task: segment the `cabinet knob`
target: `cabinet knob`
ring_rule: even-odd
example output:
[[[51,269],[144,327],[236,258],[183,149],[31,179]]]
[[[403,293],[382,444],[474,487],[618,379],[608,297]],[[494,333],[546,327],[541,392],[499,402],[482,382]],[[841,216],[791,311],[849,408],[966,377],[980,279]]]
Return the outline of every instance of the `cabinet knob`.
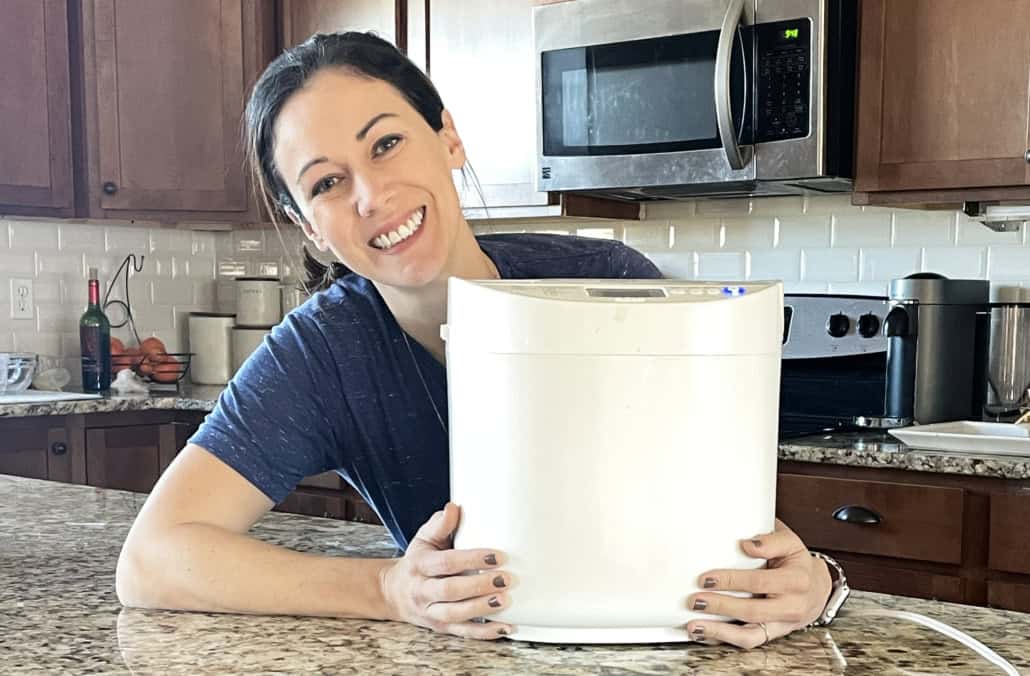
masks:
[[[67,445],[62,442],[54,442],[51,446],[51,450],[54,455],[64,455],[67,451]]]
[[[1025,154],[1024,158],[1027,163],[1030,163],[1030,149],[1028,149]]]
[[[869,508],[858,505],[846,505],[835,510],[832,515],[834,519],[845,522],[850,523],[869,525],[881,524],[884,520],[880,514]]]
[[[115,183],[108,181],[103,184],[103,192],[108,195],[113,195],[118,191],[118,187]]]

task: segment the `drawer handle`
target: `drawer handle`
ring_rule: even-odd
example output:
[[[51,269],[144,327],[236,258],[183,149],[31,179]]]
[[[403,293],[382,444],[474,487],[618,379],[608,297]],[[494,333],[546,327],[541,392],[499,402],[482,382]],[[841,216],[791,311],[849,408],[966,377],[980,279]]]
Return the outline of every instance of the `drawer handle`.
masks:
[[[835,510],[832,515],[834,519],[849,523],[872,525],[880,524],[884,521],[883,517],[875,511],[866,507],[858,505],[846,505]]]
[[[67,451],[67,444],[60,442],[54,442],[51,447],[52,453],[56,455],[64,455]]]

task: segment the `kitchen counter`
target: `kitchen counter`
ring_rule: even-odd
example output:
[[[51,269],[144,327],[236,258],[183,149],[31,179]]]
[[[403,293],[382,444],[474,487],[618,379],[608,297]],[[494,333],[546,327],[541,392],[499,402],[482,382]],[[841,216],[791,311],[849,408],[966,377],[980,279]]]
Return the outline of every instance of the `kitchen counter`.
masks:
[[[859,433],[836,433],[813,436],[779,442],[779,460],[845,465],[858,467],[883,468],[1011,479],[1030,479],[1030,457],[939,452],[913,449],[885,432],[863,432]]]
[[[485,643],[446,636],[400,623],[315,618],[267,617],[121,609],[114,591],[114,570],[119,548],[145,495],[0,476],[0,668],[6,674],[255,673],[522,674],[767,674],[786,673],[871,675],[889,673],[978,674],[1001,673],[963,646],[929,630],[900,620],[842,616],[831,628],[804,631],[750,652],[724,646],[681,644],[621,646],[559,646],[508,641]],[[1030,674],[1030,615],[866,593],[856,593],[846,609],[897,608],[922,613],[960,628],[987,644]],[[344,556],[390,557],[396,553],[385,529],[377,526],[269,512],[253,529],[256,537],[299,550]]]
[[[104,395],[101,399],[91,399],[23,404],[0,404],[0,418],[57,415],[68,415],[134,411],[160,410],[209,411],[213,409],[224,386],[210,386],[183,384],[178,391],[153,391],[147,394],[120,395],[113,393]]]

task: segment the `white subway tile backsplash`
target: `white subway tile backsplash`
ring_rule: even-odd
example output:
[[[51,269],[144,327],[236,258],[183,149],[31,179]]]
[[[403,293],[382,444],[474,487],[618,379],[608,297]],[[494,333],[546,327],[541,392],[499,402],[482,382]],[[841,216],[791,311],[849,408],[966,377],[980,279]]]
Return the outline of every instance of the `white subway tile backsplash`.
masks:
[[[36,270],[35,253],[31,250],[11,250],[13,251],[0,253],[0,270],[4,275],[34,277]]]
[[[172,305],[191,304],[193,300],[193,285],[188,279],[178,279],[170,280],[158,279],[151,282],[151,298],[153,303],[160,305]]]
[[[101,254],[105,253],[105,232],[102,226],[79,223],[62,223],[58,226],[59,248],[63,251],[78,251]],[[36,247],[45,249],[47,247]]]
[[[621,239],[622,235],[622,231],[621,227],[594,227],[578,228],[575,232],[576,236],[600,239]]]
[[[722,226],[719,219],[706,219],[689,222],[673,224],[672,248],[678,251],[708,251],[720,249],[722,242]]]
[[[141,336],[148,335],[155,331],[174,329],[174,322],[171,304],[161,304],[163,305],[140,303],[133,303],[133,310],[134,319],[137,330]]]
[[[777,247],[782,248],[820,247],[829,247],[831,243],[831,213],[814,215],[778,217],[778,240]]]
[[[801,277],[803,281],[821,281],[825,282],[842,281],[859,281],[858,273],[859,269],[859,249],[854,249],[807,248],[802,250],[802,270]]]
[[[0,331],[0,351],[4,351],[8,352],[15,351],[15,341],[13,332],[4,330],[6,331]],[[2,317],[8,317],[9,315],[8,310],[5,309],[3,313]]]
[[[772,280],[795,281],[800,280],[801,260],[801,251],[796,249],[785,250],[765,249],[751,251],[751,258],[749,279],[756,280]]]
[[[756,198],[751,200],[750,215],[755,216],[786,217],[791,216],[801,216],[804,212],[804,198],[800,196],[786,196],[782,197],[772,197]]]
[[[191,253],[195,256],[214,257],[216,254],[216,242],[218,235],[212,232],[192,232],[192,244]]]
[[[56,250],[58,246],[58,226],[52,223],[37,221],[12,221],[8,223],[9,233],[9,244],[12,249]]]
[[[696,215],[701,217],[708,216],[747,216],[750,212],[751,200],[747,198],[734,198],[730,199],[699,199],[696,203]]]
[[[759,216],[747,218],[725,218],[722,222],[724,233],[723,247],[729,249],[757,249],[772,248],[776,240],[776,219],[769,216]]]
[[[43,332],[74,332],[78,330],[78,322],[84,310],[84,306],[43,303],[36,302],[36,330]]]
[[[193,290],[193,297],[192,304],[197,307],[197,311],[212,310],[216,305],[217,300],[216,289],[216,283],[212,280],[206,281],[196,281],[192,282]]]
[[[1004,281],[1013,280],[1030,280],[1030,248],[1024,247],[1014,247],[992,246],[988,248],[987,276],[991,281],[1000,280]]]
[[[934,272],[955,279],[983,279],[986,275],[986,247],[959,246],[957,247],[928,247],[924,250],[922,271]]]
[[[828,292],[829,284],[825,282],[795,281],[784,281],[784,293],[807,294],[819,294]]]
[[[894,246],[947,246],[955,244],[956,220],[955,211],[919,211],[912,209],[895,209],[894,214]]]
[[[703,280],[719,280],[736,281],[746,279],[747,274],[748,252],[700,252],[697,258],[697,278]]]
[[[68,276],[85,279],[84,254],[62,253],[57,253],[50,251],[39,251],[36,256],[36,275],[40,277],[55,276]]]
[[[1023,231],[1028,230],[1024,224],[1019,230],[1008,232],[996,232],[979,222],[969,218],[963,214],[958,214],[957,219],[957,242],[958,246],[979,245],[1021,245],[1023,241]]]
[[[851,204],[851,194],[845,194],[822,196],[808,196],[804,197],[804,213],[807,215],[829,215],[838,213],[853,212],[861,211],[861,207],[856,207]]]
[[[53,332],[42,332],[32,329],[20,329],[15,325],[13,349],[20,352],[31,352],[53,356],[61,356],[61,334]]]
[[[646,253],[647,257],[656,265],[664,277],[670,279],[683,279],[692,280],[697,278],[696,265],[697,254],[693,252],[686,252],[678,251],[665,253]]]
[[[185,276],[198,280],[213,280],[216,275],[216,267],[214,258],[202,258],[196,257],[184,262],[185,272]]]
[[[265,239],[263,230],[240,230],[232,232],[233,251],[234,255],[262,254],[265,253]]]
[[[157,251],[163,254],[193,254],[193,233],[183,230],[154,228],[150,232],[149,252]]]
[[[693,218],[696,214],[696,201],[688,201],[684,202],[672,201],[659,201],[651,203],[644,203],[644,217],[646,221],[651,222],[665,220],[687,220]]]
[[[149,253],[149,229],[124,226],[110,226],[105,229],[106,243],[106,248],[108,252],[114,255],[123,257],[130,253],[138,255]]]
[[[626,225],[623,232],[623,243],[642,252],[665,252],[670,248],[672,228],[665,222],[656,224],[646,223],[631,223]]]
[[[827,292],[835,294],[858,295],[885,296],[888,294],[889,281],[868,281],[866,282],[829,282],[827,288]]]
[[[832,227],[832,247],[890,247],[892,239],[892,218],[889,210],[881,210],[874,213],[869,213],[854,211],[845,212],[834,215]]]
[[[881,247],[871,247],[861,249],[860,274],[860,281],[886,281],[896,278],[903,277],[920,270],[922,258],[922,249],[914,247],[887,248]]]

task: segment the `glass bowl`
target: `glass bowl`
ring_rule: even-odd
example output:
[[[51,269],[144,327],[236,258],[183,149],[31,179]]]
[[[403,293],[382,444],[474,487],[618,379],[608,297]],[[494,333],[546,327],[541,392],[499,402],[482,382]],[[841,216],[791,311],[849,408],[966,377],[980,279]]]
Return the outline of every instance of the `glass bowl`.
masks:
[[[10,353],[0,352],[0,394],[21,392],[27,389],[31,383],[37,364],[37,355],[29,353]]]

